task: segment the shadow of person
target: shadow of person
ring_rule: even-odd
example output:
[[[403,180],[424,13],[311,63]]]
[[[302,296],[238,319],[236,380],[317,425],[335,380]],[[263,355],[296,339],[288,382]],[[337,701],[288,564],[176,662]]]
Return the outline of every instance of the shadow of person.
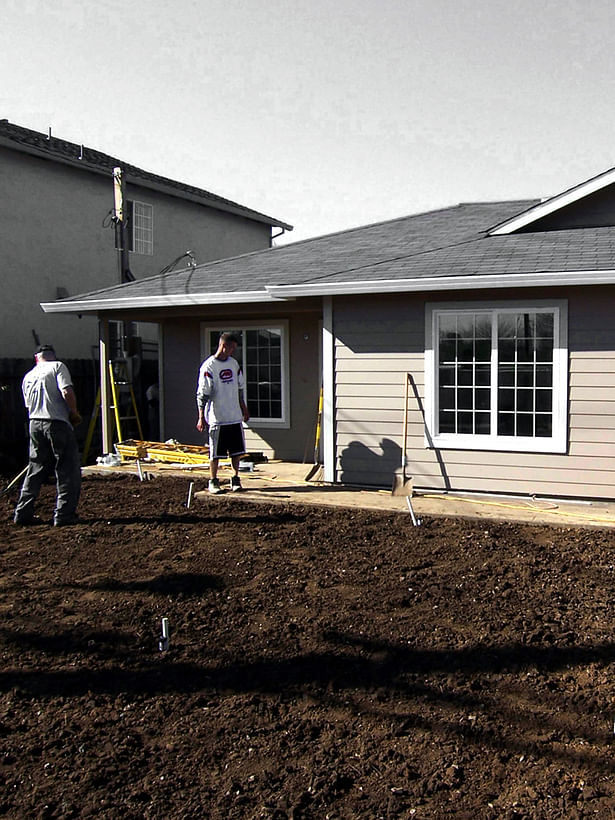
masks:
[[[341,474],[340,479],[342,483],[351,485],[356,484],[363,486],[388,487],[392,486],[395,474],[401,463],[401,447],[391,439],[385,438],[380,441],[380,454],[358,441],[351,442],[342,452],[340,459]]]

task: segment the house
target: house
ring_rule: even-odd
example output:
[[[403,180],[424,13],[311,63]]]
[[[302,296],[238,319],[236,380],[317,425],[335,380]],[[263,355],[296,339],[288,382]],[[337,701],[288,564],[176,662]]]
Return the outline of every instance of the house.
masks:
[[[65,356],[91,359],[91,347],[99,342],[96,321],[88,317],[60,316],[41,313],[40,302],[54,300],[121,282],[112,212],[114,206],[113,167],[122,168],[129,216],[129,261],[131,274],[137,279],[158,272],[189,250],[198,263],[270,247],[273,228],[290,229],[289,225],[201,189],[147,172],[93,149],[44,134],[15,125],[0,119],[0,176],[3,185],[0,200],[0,252],[4,297],[0,310],[0,357],[30,357],[35,344],[33,333],[43,341],[52,341]]]
[[[123,318],[160,322],[163,356],[164,432],[186,443],[196,442],[194,388],[199,361],[212,350],[219,329],[239,330],[251,413],[247,445],[282,459],[303,460],[312,447],[319,390],[322,382],[324,398],[322,453],[326,481],[388,488],[401,461],[405,385],[409,384],[406,468],[417,488],[615,499],[615,168],[550,199],[463,204],[227,259],[43,305],[46,313],[92,313],[104,320]]]
[[[0,384],[9,390],[0,395],[0,413],[3,419],[0,449],[9,423],[22,415],[19,384],[38,342],[52,342],[61,356],[74,362],[74,376],[91,374],[94,357],[98,355],[98,324],[95,316],[83,314],[60,315],[41,312],[40,303],[110,286],[129,278],[142,279],[180,262],[203,262],[271,247],[272,231],[292,230],[291,225],[199,188],[145,171],[102,152],[61,139],[18,126],[0,119],[0,262],[2,270],[3,297],[0,307]],[[121,168],[127,229],[126,236],[127,254],[121,254],[116,226],[113,168]],[[131,335],[140,353],[155,359],[158,329],[154,326],[131,327]],[[113,322],[110,329],[115,347],[121,350],[124,327]],[[7,437],[13,440],[19,431],[13,428]],[[121,267],[122,257],[126,260],[126,271]]]

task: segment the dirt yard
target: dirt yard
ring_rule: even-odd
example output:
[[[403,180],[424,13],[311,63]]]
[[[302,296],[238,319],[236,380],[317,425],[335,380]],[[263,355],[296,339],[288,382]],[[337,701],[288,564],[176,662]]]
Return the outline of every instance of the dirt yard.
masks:
[[[615,816],[615,667],[614,618],[615,532],[431,519],[414,529],[409,515],[253,502],[230,495],[195,501],[186,509],[188,480],[168,477],[142,482],[132,475],[86,478],[79,526],[49,527],[54,487],[45,487],[38,510],[46,523],[19,529],[9,522],[16,495],[3,496],[1,524],[0,816],[12,818],[242,819],[357,818],[570,818]],[[159,650],[162,617],[170,619],[170,649]]]

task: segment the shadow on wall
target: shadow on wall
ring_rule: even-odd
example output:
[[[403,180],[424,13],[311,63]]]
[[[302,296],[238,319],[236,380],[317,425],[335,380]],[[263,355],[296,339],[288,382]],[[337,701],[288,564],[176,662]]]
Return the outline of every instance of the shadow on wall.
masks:
[[[367,447],[359,441],[353,441],[342,451],[340,462],[340,481],[345,484],[358,484],[362,486],[392,487],[396,471],[401,467],[401,447],[390,439],[385,438],[380,441],[380,453]]]

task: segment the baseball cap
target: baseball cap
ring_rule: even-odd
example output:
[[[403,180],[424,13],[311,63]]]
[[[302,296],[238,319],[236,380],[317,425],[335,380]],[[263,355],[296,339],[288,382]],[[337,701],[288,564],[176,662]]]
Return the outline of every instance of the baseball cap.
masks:
[[[48,344],[44,344],[39,346],[36,351],[37,354],[48,352],[52,352],[55,356],[55,351],[53,346]]]

